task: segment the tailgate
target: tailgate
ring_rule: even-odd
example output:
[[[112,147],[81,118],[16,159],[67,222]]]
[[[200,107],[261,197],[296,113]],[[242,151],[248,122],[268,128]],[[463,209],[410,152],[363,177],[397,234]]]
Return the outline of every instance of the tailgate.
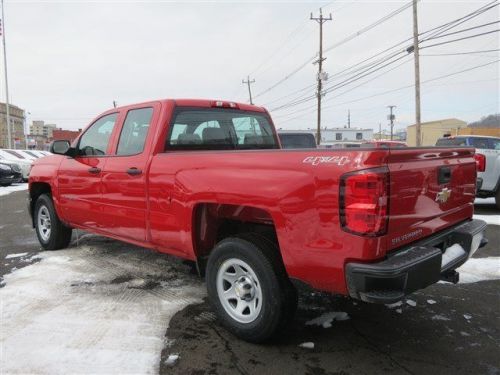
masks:
[[[406,149],[391,149],[388,161],[388,166],[390,173],[390,190],[388,236],[387,249],[391,250],[433,234],[472,217],[476,183],[476,168],[473,148],[410,148]]]

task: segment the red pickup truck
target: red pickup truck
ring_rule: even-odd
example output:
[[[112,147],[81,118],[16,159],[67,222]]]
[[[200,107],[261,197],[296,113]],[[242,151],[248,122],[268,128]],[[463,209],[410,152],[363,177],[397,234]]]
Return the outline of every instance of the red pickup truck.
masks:
[[[454,271],[487,241],[482,237],[486,223],[472,219],[476,177],[476,165],[473,148],[382,148],[282,150],[270,116],[264,108],[231,102],[204,100],[162,100],[112,109],[98,116],[74,142],[55,141],[51,150],[55,155],[35,160],[29,179],[29,210],[40,243],[46,249],[62,249],[70,243],[72,228],[78,228],[194,261],[201,275],[205,275],[209,297],[219,318],[228,329],[246,341],[261,342],[280,332],[292,318],[297,305],[297,288],[304,287],[344,295],[367,302],[390,303],[440,280],[456,282],[459,275]]]

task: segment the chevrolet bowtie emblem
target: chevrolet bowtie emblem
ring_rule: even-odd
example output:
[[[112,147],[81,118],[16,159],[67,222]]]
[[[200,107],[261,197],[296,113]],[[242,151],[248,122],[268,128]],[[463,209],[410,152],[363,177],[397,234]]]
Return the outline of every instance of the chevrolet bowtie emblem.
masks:
[[[435,201],[438,202],[443,203],[447,202],[451,195],[451,190],[447,188],[443,188],[441,191],[436,194],[436,196]]]

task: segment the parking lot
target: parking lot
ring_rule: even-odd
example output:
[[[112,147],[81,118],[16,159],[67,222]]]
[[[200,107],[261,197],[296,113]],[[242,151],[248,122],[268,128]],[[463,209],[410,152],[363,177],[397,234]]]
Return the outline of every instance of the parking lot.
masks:
[[[299,311],[292,327],[280,340],[266,345],[252,345],[236,339],[219,326],[205,298],[205,289],[190,265],[174,258],[130,245],[81,232],[75,233],[71,247],[62,251],[42,252],[28,218],[25,185],[4,189],[0,195],[1,316],[0,338],[2,373],[148,373],[181,374],[278,374],[291,373],[324,374],[429,373],[444,374],[500,374],[498,350],[500,343],[500,216],[490,199],[476,203],[476,216],[489,222],[486,235],[491,242],[461,269],[461,281],[458,285],[436,284],[394,305],[372,305],[317,293],[301,295]]]

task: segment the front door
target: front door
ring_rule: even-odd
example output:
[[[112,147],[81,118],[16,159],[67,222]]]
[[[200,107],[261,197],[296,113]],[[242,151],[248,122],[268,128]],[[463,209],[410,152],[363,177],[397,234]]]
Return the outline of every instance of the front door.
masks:
[[[98,228],[102,226],[102,184],[101,177],[109,151],[111,140],[117,117],[117,112],[104,116],[93,123],[80,138],[77,147],[77,156],[64,159],[59,167],[58,176],[58,193],[60,213],[65,222],[90,228]]]

